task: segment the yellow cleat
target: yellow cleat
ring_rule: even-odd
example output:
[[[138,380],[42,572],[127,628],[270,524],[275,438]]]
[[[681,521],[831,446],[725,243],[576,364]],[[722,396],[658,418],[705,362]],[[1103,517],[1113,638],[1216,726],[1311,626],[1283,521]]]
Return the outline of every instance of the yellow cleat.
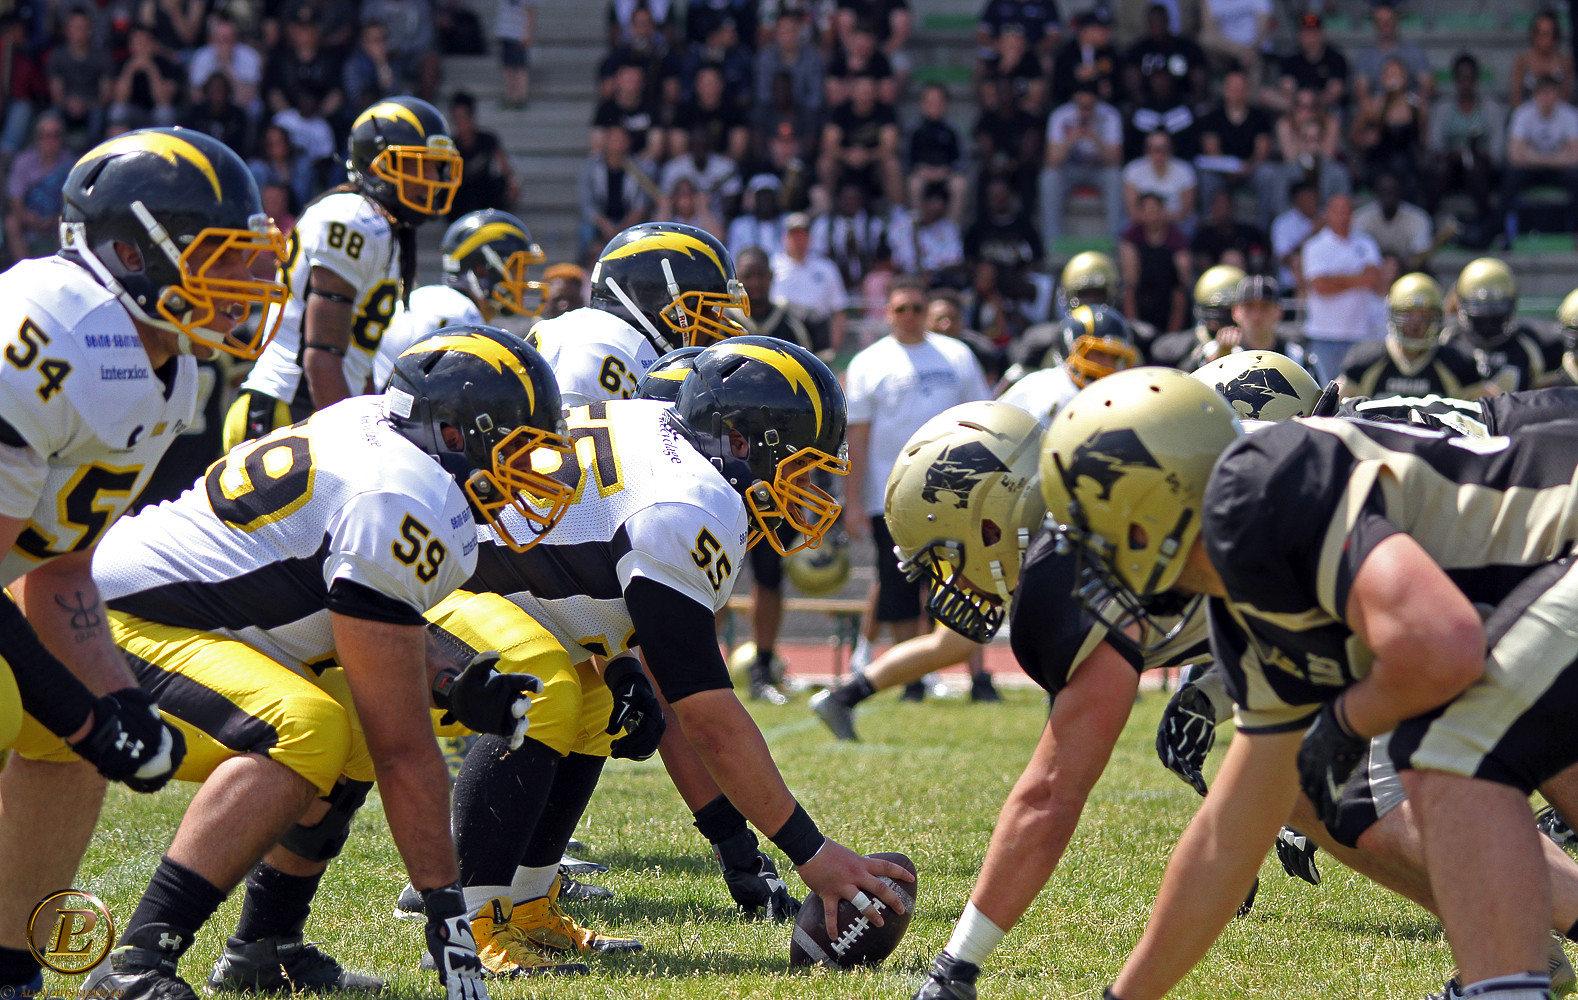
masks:
[[[531,943],[544,952],[556,953],[575,952],[579,953],[594,952],[608,953],[641,951],[644,946],[636,939],[607,937],[580,925],[560,908],[557,901],[562,881],[556,876],[547,896],[516,904],[511,922]]]
[[[520,923],[521,907],[513,906],[508,897],[492,899],[471,923],[479,957],[487,976],[511,978],[525,976],[586,974],[589,970],[585,964],[557,962],[544,956],[527,938]]]

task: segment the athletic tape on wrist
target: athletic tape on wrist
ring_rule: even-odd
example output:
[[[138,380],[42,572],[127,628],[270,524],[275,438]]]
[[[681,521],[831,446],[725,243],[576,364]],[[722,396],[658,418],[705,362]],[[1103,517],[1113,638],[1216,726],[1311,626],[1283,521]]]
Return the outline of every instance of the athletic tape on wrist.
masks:
[[[790,860],[797,867],[809,862],[822,848],[826,840],[803,807],[797,801],[795,809],[778,831],[769,838]]]

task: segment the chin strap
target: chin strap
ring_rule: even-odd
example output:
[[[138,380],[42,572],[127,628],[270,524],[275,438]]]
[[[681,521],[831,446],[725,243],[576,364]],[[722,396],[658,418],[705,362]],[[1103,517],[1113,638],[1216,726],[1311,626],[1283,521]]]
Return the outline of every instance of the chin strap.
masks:
[[[179,334],[179,329],[167,321],[152,317],[124,287],[87,243],[85,222],[61,222],[59,226],[61,251],[76,253],[79,264],[87,268],[100,283],[137,319],[159,328]]]
[[[650,321],[612,277],[603,280],[609,289],[626,309],[634,320],[644,329],[656,348],[664,355],[676,349],[674,343],[659,332]]]

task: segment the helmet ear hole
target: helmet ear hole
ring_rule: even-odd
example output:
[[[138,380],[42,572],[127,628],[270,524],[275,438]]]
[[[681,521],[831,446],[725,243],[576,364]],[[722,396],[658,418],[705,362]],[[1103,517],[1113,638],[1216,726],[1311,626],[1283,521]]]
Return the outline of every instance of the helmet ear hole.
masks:
[[[119,241],[114,241],[112,245],[119,261],[128,273],[142,273],[144,266],[144,262],[141,254],[136,247]]]
[[[1002,530],[996,522],[990,519],[983,519],[981,523],[981,538],[984,545],[988,547],[994,546],[1002,539]]]
[[[1138,524],[1131,523],[1129,527],[1129,545],[1132,550],[1143,550],[1147,548],[1149,544],[1149,539],[1148,534],[1143,527]]]
[[[446,447],[452,451],[459,452],[465,450],[465,442],[463,433],[451,424],[445,423],[440,425],[443,442]]]

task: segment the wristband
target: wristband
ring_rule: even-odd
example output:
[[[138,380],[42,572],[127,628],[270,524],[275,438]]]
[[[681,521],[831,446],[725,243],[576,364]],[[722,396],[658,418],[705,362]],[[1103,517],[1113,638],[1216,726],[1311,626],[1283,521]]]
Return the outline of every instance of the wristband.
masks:
[[[605,664],[603,679],[606,687],[613,688],[632,673],[638,674],[642,673],[640,662],[634,655],[626,654],[620,654]]]
[[[812,860],[824,845],[826,839],[798,801],[794,811],[777,832],[768,838],[798,867]]]
[[[345,357],[347,353],[346,349],[338,346],[312,343],[307,343],[306,348],[321,351],[341,358]]]
[[[423,913],[430,920],[442,920],[464,915],[466,911],[463,888],[459,880],[449,885],[432,889],[419,891],[424,905]]]
[[[1355,732],[1348,719],[1345,703],[1346,691],[1334,700],[1333,709],[1333,716],[1343,734],[1356,740],[1363,739]]]
[[[459,671],[451,668],[439,672],[435,677],[432,683],[431,690],[433,702],[437,707],[448,711],[451,706],[451,692],[460,675]]]

